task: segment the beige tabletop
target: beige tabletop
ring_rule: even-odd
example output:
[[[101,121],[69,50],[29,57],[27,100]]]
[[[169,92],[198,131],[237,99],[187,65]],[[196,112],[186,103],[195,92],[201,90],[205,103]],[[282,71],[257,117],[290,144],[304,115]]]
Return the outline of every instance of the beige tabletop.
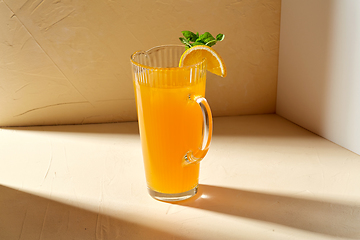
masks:
[[[165,203],[153,199],[147,194],[137,122],[106,124],[5,128],[0,129],[0,238],[5,240],[20,239],[28,240],[37,239],[190,239],[360,239],[360,156],[314,134],[274,114],[266,115],[215,118],[213,140],[208,154],[201,164],[199,192],[193,199],[178,203]]]

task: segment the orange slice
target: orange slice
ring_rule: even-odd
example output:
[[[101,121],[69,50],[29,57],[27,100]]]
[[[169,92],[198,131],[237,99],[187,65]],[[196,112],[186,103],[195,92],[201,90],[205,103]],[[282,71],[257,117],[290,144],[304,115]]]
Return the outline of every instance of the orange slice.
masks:
[[[197,63],[198,63],[204,59],[206,59],[207,63],[207,70],[219,76],[224,77],[225,77],[227,73],[225,64],[221,57],[213,48],[203,45],[199,45],[192,47],[185,51],[182,55],[180,59],[179,65],[180,67],[193,65]]]

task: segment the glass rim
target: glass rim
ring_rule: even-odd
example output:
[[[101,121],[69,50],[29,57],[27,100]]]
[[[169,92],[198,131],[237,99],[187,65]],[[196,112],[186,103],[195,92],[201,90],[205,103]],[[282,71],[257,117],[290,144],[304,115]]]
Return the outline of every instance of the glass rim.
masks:
[[[175,70],[188,69],[195,68],[205,63],[206,59],[205,58],[201,61],[195,64],[181,67],[153,67],[142,64],[139,63],[134,60],[134,56],[139,53],[146,53],[157,48],[164,47],[185,47],[184,45],[176,44],[168,44],[164,45],[161,45],[155,46],[147,50],[139,50],[130,55],[130,59],[131,63],[139,67],[145,68],[147,69],[159,71],[170,70]],[[184,53],[186,51],[185,49]]]

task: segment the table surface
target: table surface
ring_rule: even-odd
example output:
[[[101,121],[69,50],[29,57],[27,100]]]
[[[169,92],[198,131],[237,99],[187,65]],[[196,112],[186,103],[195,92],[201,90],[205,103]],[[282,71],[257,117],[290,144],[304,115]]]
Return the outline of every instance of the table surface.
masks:
[[[0,239],[52,239],[205,239],[360,239],[360,156],[306,130],[275,114],[215,118],[213,140],[208,154],[201,164],[199,192],[194,198],[178,203],[165,203],[153,199],[147,194],[137,122],[106,124],[0,128]]]

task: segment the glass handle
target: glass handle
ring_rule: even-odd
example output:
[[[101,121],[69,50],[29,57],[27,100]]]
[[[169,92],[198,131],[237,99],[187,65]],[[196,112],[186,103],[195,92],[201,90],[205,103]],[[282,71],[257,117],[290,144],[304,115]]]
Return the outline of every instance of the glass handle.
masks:
[[[200,107],[202,112],[203,120],[202,141],[202,145],[195,151],[191,151],[191,150],[187,152],[184,158],[186,163],[190,164],[191,163],[197,162],[203,159],[207,153],[209,149],[210,143],[212,138],[213,122],[212,116],[209,104],[208,103],[204,97],[200,96],[193,96],[189,95],[190,100],[195,101]]]

